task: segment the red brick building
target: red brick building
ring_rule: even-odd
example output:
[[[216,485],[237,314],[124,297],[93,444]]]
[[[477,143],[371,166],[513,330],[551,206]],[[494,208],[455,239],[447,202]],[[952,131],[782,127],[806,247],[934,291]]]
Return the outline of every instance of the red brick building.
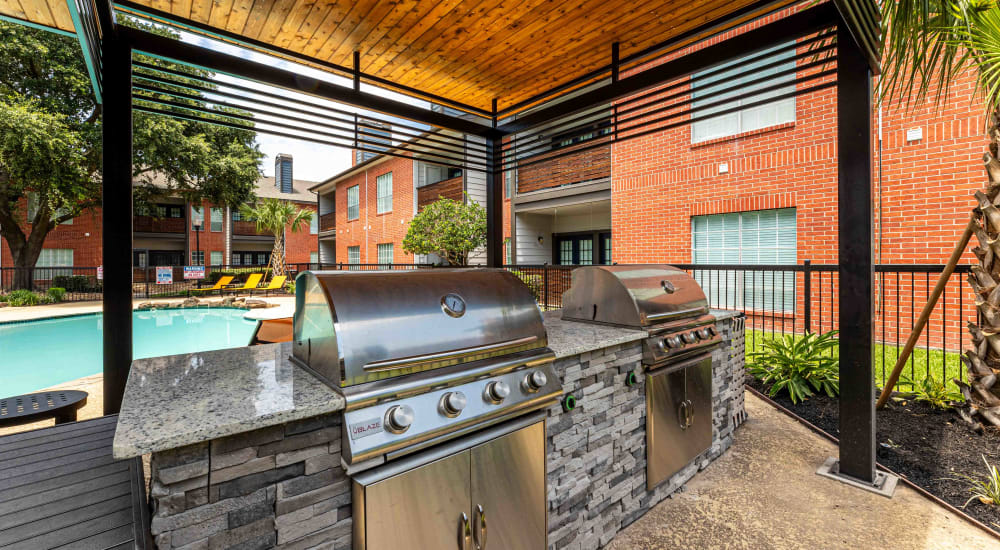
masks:
[[[228,207],[217,207],[207,202],[197,204],[187,203],[180,199],[165,198],[157,201],[149,210],[137,211],[134,216],[133,247],[133,262],[136,267],[198,265],[267,265],[275,237],[257,231],[254,222],[241,219],[239,212]],[[97,208],[84,212],[76,218],[55,228],[46,238],[37,267],[64,267],[93,268],[102,265],[101,211]],[[277,198],[293,202],[300,208],[317,211],[316,195],[308,190],[315,182],[292,179],[291,156],[279,154],[276,163],[276,177],[263,177],[258,181],[256,195],[262,198]],[[286,230],[286,263],[318,262],[317,239],[319,220],[317,215],[311,226],[294,233]],[[0,267],[13,267],[13,259],[5,241],[0,240]],[[21,210],[31,217],[26,200]]]

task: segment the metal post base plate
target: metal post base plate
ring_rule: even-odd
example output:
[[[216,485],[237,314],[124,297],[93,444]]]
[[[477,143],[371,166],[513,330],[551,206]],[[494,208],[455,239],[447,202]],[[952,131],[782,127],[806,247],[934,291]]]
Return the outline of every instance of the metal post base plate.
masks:
[[[881,471],[876,471],[875,480],[873,484],[858,479],[844,474],[840,473],[838,459],[834,457],[829,457],[817,471],[818,475],[839,481],[848,485],[881,495],[887,498],[892,498],[897,484],[899,480],[897,476]]]

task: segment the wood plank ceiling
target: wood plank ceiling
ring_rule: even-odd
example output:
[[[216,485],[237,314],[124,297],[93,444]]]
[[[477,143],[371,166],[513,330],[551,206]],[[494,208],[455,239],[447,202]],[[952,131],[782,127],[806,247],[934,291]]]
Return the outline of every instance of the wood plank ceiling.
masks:
[[[493,98],[498,98],[500,109],[610,63],[611,43],[620,41],[622,58],[736,12],[758,0],[496,0],[358,0],[354,2],[326,0],[135,0],[135,4],[171,14],[174,19],[193,21],[336,64],[351,66],[353,50],[360,51],[361,68],[365,73],[488,110]],[[66,30],[73,30],[65,0],[0,0],[0,14]]]

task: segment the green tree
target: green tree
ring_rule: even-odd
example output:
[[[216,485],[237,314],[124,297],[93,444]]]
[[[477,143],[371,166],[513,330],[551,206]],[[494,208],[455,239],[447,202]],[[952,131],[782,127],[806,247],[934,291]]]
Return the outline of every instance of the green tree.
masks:
[[[254,220],[258,232],[270,232],[274,237],[274,244],[270,260],[270,265],[272,276],[285,275],[284,235],[286,227],[292,232],[297,232],[308,226],[312,221],[314,214],[312,210],[296,208],[291,202],[278,199],[267,198],[252,206],[245,205],[240,208],[241,215],[248,219]]]
[[[469,252],[486,245],[486,209],[466,197],[464,202],[442,198],[427,206],[413,218],[403,242],[404,249],[413,254],[436,254],[453,266],[467,265]]]
[[[921,101],[932,99],[938,104],[949,96],[950,83],[967,71],[973,71],[977,79],[976,92],[985,104],[988,153],[984,156],[989,182],[985,191],[975,191],[977,220],[968,227],[980,242],[973,250],[980,262],[973,266],[969,281],[976,295],[979,323],[968,323],[973,346],[962,358],[968,369],[968,383],[956,380],[967,403],[958,413],[969,423],[975,418],[1000,427],[1000,387],[996,369],[1000,368],[1000,246],[1000,212],[995,203],[1000,199],[1000,64],[1000,6],[993,0],[889,0],[882,3],[883,25],[883,70],[880,80],[880,101],[900,107],[911,107]]]
[[[96,103],[78,43],[71,38],[0,21],[0,236],[8,243],[16,268],[15,287],[28,289],[33,285],[31,269],[36,263],[46,236],[58,225],[78,216],[85,210],[101,205],[101,106]],[[163,195],[178,195],[190,201],[208,200],[233,206],[252,202],[262,154],[255,143],[255,132],[135,112],[133,116],[133,181],[137,206]],[[143,61],[201,75],[210,73],[140,56]],[[127,22],[151,32],[169,34],[163,30],[133,22]]]

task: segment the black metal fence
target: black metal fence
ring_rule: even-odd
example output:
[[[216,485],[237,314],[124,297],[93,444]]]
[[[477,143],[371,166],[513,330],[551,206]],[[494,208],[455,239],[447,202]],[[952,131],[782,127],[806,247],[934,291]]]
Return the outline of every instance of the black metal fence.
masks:
[[[271,279],[269,265],[221,265],[217,266],[204,266],[204,273],[189,273],[185,274],[185,266],[137,267],[133,269],[133,297],[142,299],[187,296],[192,289],[211,287],[223,276],[233,276],[231,284],[243,284],[251,273],[262,274],[265,282]],[[29,270],[17,268],[0,268],[0,294],[6,294],[18,288],[25,288],[25,281],[28,289],[45,295],[53,287],[66,289],[62,301],[84,301],[101,300],[103,295],[103,280],[101,269],[97,267],[36,267]],[[432,267],[428,264],[348,264],[292,263],[286,265],[288,282],[292,282],[299,272],[310,270],[406,270]]]
[[[763,343],[771,339],[813,332],[820,333],[839,329],[839,282],[837,265],[806,263],[793,265],[673,264],[691,273],[705,292],[711,308],[737,310],[746,313],[746,345],[748,353],[759,350]],[[941,265],[884,264],[875,266],[874,288],[875,310],[875,343],[874,358],[877,381],[884,383],[945,266]],[[971,265],[960,265],[950,278],[904,370],[904,377],[914,381],[928,376],[945,383],[953,378],[964,379],[964,370],[959,355],[966,340],[967,322],[977,320],[975,297],[965,281]],[[561,308],[562,293],[569,288],[573,266],[549,265],[510,265],[505,267],[525,281],[543,309]]]

